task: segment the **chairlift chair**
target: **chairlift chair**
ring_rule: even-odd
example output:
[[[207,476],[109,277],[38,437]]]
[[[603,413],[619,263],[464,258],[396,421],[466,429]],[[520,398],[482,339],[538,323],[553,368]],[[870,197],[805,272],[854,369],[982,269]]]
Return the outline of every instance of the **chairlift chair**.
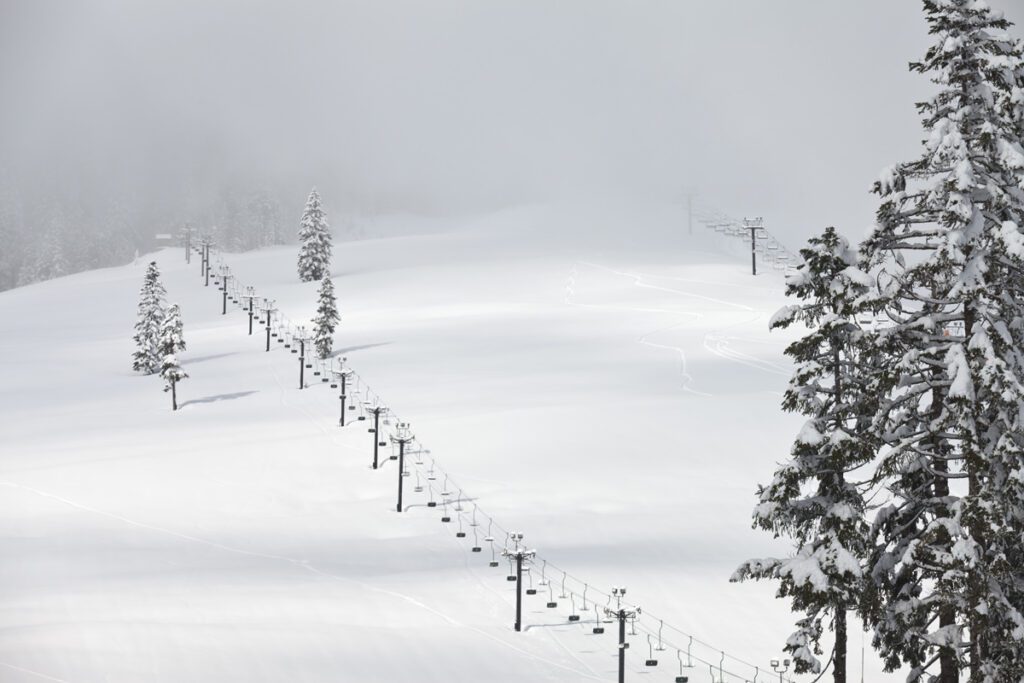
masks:
[[[489,567],[495,568],[499,566],[499,563],[496,558],[496,553],[494,545],[494,537],[491,535],[490,530],[491,525],[493,525],[493,520],[491,520],[488,531],[488,533],[484,540],[490,544],[491,553],[492,557],[489,563]]]
[[[675,683],[688,683],[688,676],[684,675],[684,668],[693,668],[694,666],[691,651],[693,641],[693,637],[690,635],[687,650],[687,659],[685,663],[682,658],[682,654],[681,650],[677,648],[677,658],[679,665],[679,674],[675,678]],[[714,673],[712,668],[712,680],[714,680]]]
[[[604,633],[605,631],[604,627],[601,624],[601,612],[595,602],[594,607],[594,612],[595,616],[594,621],[594,625],[592,629],[592,634],[599,635]]]
[[[537,589],[533,587],[532,573],[529,567],[527,567],[527,574],[529,581],[529,585],[526,591],[526,595],[537,595]]]
[[[478,534],[477,530],[474,528],[473,532],[474,534],[474,540],[473,545],[470,552],[478,553],[482,552],[482,548],[479,543]]]
[[[647,638],[649,647],[649,657],[645,661],[645,666],[650,667],[657,666],[658,660],[654,657],[653,653],[654,647],[653,649],[652,636],[649,634],[647,634]]]
[[[575,594],[571,594],[570,596],[572,608],[571,613],[568,617],[568,622],[578,622],[580,619],[580,615],[576,613]]]
[[[456,538],[465,538],[466,534],[463,528],[463,524],[462,517],[463,516],[459,515],[459,529],[456,533]]]
[[[614,619],[610,610],[610,605],[612,597],[613,596],[609,595],[606,604],[604,611],[604,616],[603,621],[606,623],[613,623]]]

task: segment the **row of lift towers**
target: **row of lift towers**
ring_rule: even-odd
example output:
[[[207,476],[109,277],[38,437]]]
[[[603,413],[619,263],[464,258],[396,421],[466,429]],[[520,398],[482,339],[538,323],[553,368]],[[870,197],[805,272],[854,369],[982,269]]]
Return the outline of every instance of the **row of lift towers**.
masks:
[[[300,345],[296,349],[272,328],[272,318],[277,311],[274,300],[257,296],[253,287],[246,287],[244,294],[234,295],[229,293],[230,270],[223,264],[213,276],[215,286],[221,292],[222,314],[226,316],[228,300],[241,306],[248,316],[248,335],[254,335],[254,322],[259,321],[264,327],[266,353],[271,350],[273,337],[298,356],[300,389],[306,388],[305,370],[313,367],[306,359],[306,350],[312,338],[301,325],[293,339]],[[501,553],[511,566],[507,581],[516,583],[515,620],[513,626],[516,633],[523,630],[523,595],[537,595],[537,589],[531,586],[524,589],[523,575],[529,568],[537,553],[523,544],[523,533],[513,532],[508,535],[514,546],[504,548]],[[618,623],[618,683],[625,683],[626,651],[629,647],[626,628],[641,614],[641,608],[623,606],[626,587],[612,587],[612,596],[617,604],[601,607],[593,602],[593,610],[603,612],[605,622]],[[407,448],[415,439],[408,422],[399,422],[389,440],[398,452],[388,456],[387,460],[398,460],[396,513],[403,513],[404,479],[412,474],[405,467]],[[346,426],[346,413],[357,409],[357,405],[348,402],[353,371],[346,366],[347,358],[341,358],[336,369],[329,369],[330,377],[321,377],[321,381],[339,390],[339,426]],[[388,408],[365,401],[363,413],[356,420],[363,421],[372,416],[374,425],[367,430],[372,436],[373,453],[371,467],[375,470],[383,467],[379,448],[389,444],[380,437],[381,423],[388,425]],[[209,286],[212,268],[210,261],[211,239],[204,237],[193,245],[193,229],[185,227],[184,240],[186,262],[191,263],[192,253],[199,255],[204,286]],[[750,232],[751,241],[752,273],[756,275],[757,240],[767,237],[757,233],[763,230],[762,218],[744,220],[742,229]],[[656,647],[649,639],[649,655],[645,662],[646,667],[658,666],[654,651],[664,651],[660,641]],[[680,674],[674,678],[675,683],[688,683],[689,677],[683,674],[683,666],[680,652]],[[591,633],[603,634],[606,629],[596,620]],[[557,607],[552,590],[545,607],[552,609]],[[577,622],[581,619],[574,608],[568,622]],[[477,553],[482,552],[482,547],[475,542],[470,551]],[[493,545],[495,538],[488,533],[483,540]],[[773,660],[772,665],[782,678],[779,662]],[[446,510],[441,520],[447,524],[451,519]],[[499,563],[492,554],[490,567],[498,567]],[[456,535],[463,539],[467,535],[461,528]],[[436,508],[437,502],[431,499],[426,506]],[[541,584],[550,586],[550,581],[542,577]],[[423,487],[418,482],[415,490],[422,493]],[[719,225],[707,223],[710,228]]]

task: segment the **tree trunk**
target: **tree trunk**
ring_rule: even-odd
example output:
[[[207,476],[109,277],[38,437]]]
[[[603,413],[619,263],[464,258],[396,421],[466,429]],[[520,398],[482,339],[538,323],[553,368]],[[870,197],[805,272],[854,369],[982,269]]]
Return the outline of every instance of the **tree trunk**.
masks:
[[[835,604],[834,611],[834,621],[835,643],[833,671],[834,683],[847,683],[847,612],[844,604]],[[835,401],[837,407],[843,402],[843,390],[839,344],[833,341],[833,366]],[[837,473],[835,485],[837,490],[841,489],[843,476]],[[841,427],[842,415],[838,415],[840,422],[837,426]]]
[[[940,672],[936,683],[959,683],[959,666],[955,649],[949,648],[942,648],[940,651]],[[939,627],[952,626],[956,625],[956,616],[955,609],[951,606],[947,606],[940,607],[939,618]]]
[[[176,397],[176,383],[173,379],[171,382],[172,404],[172,408],[175,412],[178,408]]]
[[[949,463],[943,458],[950,450],[948,442],[936,434],[932,443],[932,449],[939,457],[934,458],[931,465],[935,472],[933,487],[933,494],[936,499],[947,499],[950,494],[949,480],[944,475],[949,472]],[[958,647],[939,647],[939,656],[940,672],[935,683],[959,683]],[[931,394],[930,416],[934,422],[941,417],[944,395],[939,388],[945,370],[935,368],[932,372],[936,385]],[[948,603],[938,606],[939,628],[956,626],[956,608]],[[946,545],[943,550],[952,551],[953,539],[943,537],[943,541]],[[942,514],[948,517],[949,511],[944,504],[936,514]]]
[[[980,683],[982,679],[981,664],[988,657],[985,617],[973,609],[969,611],[968,624],[970,638],[969,653],[970,669],[969,682]],[[966,454],[965,462],[968,478],[968,496],[973,499],[980,495],[979,471],[985,466],[976,450],[975,450]],[[984,524],[976,518],[972,518],[968,526],[971,535],[982,550],[982,563],[987,543]],[[964,325],[965,347],[969,344],[977,318],[974,307],[969,303],[964,305]],[[976,596],[980,596],[985,590],[978,577],[979,572],[975,571],[970,574],[974,585],[968,587]],[[978,448],[980,444],[975,443],[973,447]]]
[[[844,605],[838,604],[835,607],[834,621],[835,641],[835,649],[833,669],[833,677],[834,683],[847,683],[847,649],[848,645],[847,628],[847,613]]]

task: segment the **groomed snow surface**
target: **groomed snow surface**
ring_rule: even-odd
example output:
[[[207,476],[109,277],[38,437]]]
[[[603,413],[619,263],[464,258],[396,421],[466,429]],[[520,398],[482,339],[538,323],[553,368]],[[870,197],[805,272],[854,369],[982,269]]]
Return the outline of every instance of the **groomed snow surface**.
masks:
[[[569,624],[570,600],[559,600],[561,573],[548,572],[558,609],[546,609],[547,589],[525,599],[525,632],[513,632],[514,592],[506,564],[490,569],[490,549],[471,554],[472,536],[461,540],[407,477],[406,513],[395,513],[396,463],[371,471],[372,439],[365,421],[339,429],[337,392],[318,380],[298,390],[298,361],[278,344],[265,354],[262,335],[247,336],[245,315],[232,308],[222,317],[220,294],[201,284],[198,259],[186,266],[182,249],[168,249],[129,266],[90,272],[1,293],[0,414],[0,682],[96,683],[612,681],[617,668],[614,628],[593,636],[593,609]],[[786,550],[749,524],[756,483],[766,481],[803,422],[778,408],[790,367],[781,352],[793,335],[767,331],[768,319],[784,302],[779,271],[751,277],[745,248],[696,227],[689,237],[682,208],[543,206],[460,219],[380,218],[365,229],[372,239],[336,243],[333,272],[342,319],[335,346],[455,480],[481,517],[525,534],[527,546],[599,591],[625,584],[629,599],[654,615],[640,625],[655,630],[658,618],[727,653],[724,668],[752,681],[755,671],[730,657],[761,665],[760,682],[790,631],[792,618],[769,584],[730,584],[727,579],[740,561]],[[170,301],[181,304],[187,345],[177,414],[157,377],[130,372],[131,334],[145,263],[158,261]],[[317,285],[297,282],[294,246],[224,257],[244,285],[253,285],[293,320],[309,321]],[[689,639],[665,626],[658,667],[645,667],[647,636],[630,637],[627,680],[673,681]],[[720,652],[694,643],[692,654],[719,664]],[[897,680],[881,674],[869,653],[865,680]],[[690,681],[712,680],[707,666],[694,662]],[[859,637],[853,631],[851,659],[859,676]]]

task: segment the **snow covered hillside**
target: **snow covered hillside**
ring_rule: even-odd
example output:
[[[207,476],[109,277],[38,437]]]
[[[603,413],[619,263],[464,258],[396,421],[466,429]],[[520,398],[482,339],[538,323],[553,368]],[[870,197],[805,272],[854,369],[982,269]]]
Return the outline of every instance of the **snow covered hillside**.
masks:
[[[562,598],[562,572],[536,564],[530,576],[539,594],[525,597],[525,632],[513,633],[514,591],[505,562],[492,569],[490,546],[469,552],[491,522],[499,551],[508,529],[523,532],[526,545],[571,576],[566,591],[594,596],[623,584],[644,613],[628,652],[629,680],[673,681],[690,645],[690,681],[711,681],[722,664],[726,681],[754,680],[756,664],[761,682],[790,630],[791,616],[770,585],[728,583],[738,562],[779,549],[749,525],[755,490],[786,452],[802,421],[777,407],[790,370],[781,353],[792,334],[768,332],[768,319],[783,303],[780,272],[751,276],[744,247],[704,231],[689,237],[682,208],[548,206],[455,220],[380,219],[374,230],[389,237],[336,244],[333,274],[342,318],[335,347],[430,451],[406,481],[404,514],[395,513],[396,462],[371,470],[373,439],[364,420],[339,428],[337,391],[316,377],[300,392],[297,359],[278,343],[266,354],[260,332],[247,336],[247,317],[232,305],[223,317],[220,295],[175,248],[156,253],[170,301],[181,304],[187,348],[176,414],[156,378],[130,372],[132,326],[147,255],[133,266],[94,271],[0,293],[0,556],[0,681],[91,683],[585,681],[614,679],[616,648],[612,629],[595,636],[593,603],[571,624],[572,598]],[[316,283],[298,283],[294,246],[224,257],[237,277],[295,321],[309,322],[316,300]],[[451,477],[447,488],[462,493],[464,538],[457,538],[458,513],[448,525],[413,487],[433,458]],[[664,619],[658,666],[645,667],[647,657]],[[881,673],[868,654],[867,680],[896,680]]]

